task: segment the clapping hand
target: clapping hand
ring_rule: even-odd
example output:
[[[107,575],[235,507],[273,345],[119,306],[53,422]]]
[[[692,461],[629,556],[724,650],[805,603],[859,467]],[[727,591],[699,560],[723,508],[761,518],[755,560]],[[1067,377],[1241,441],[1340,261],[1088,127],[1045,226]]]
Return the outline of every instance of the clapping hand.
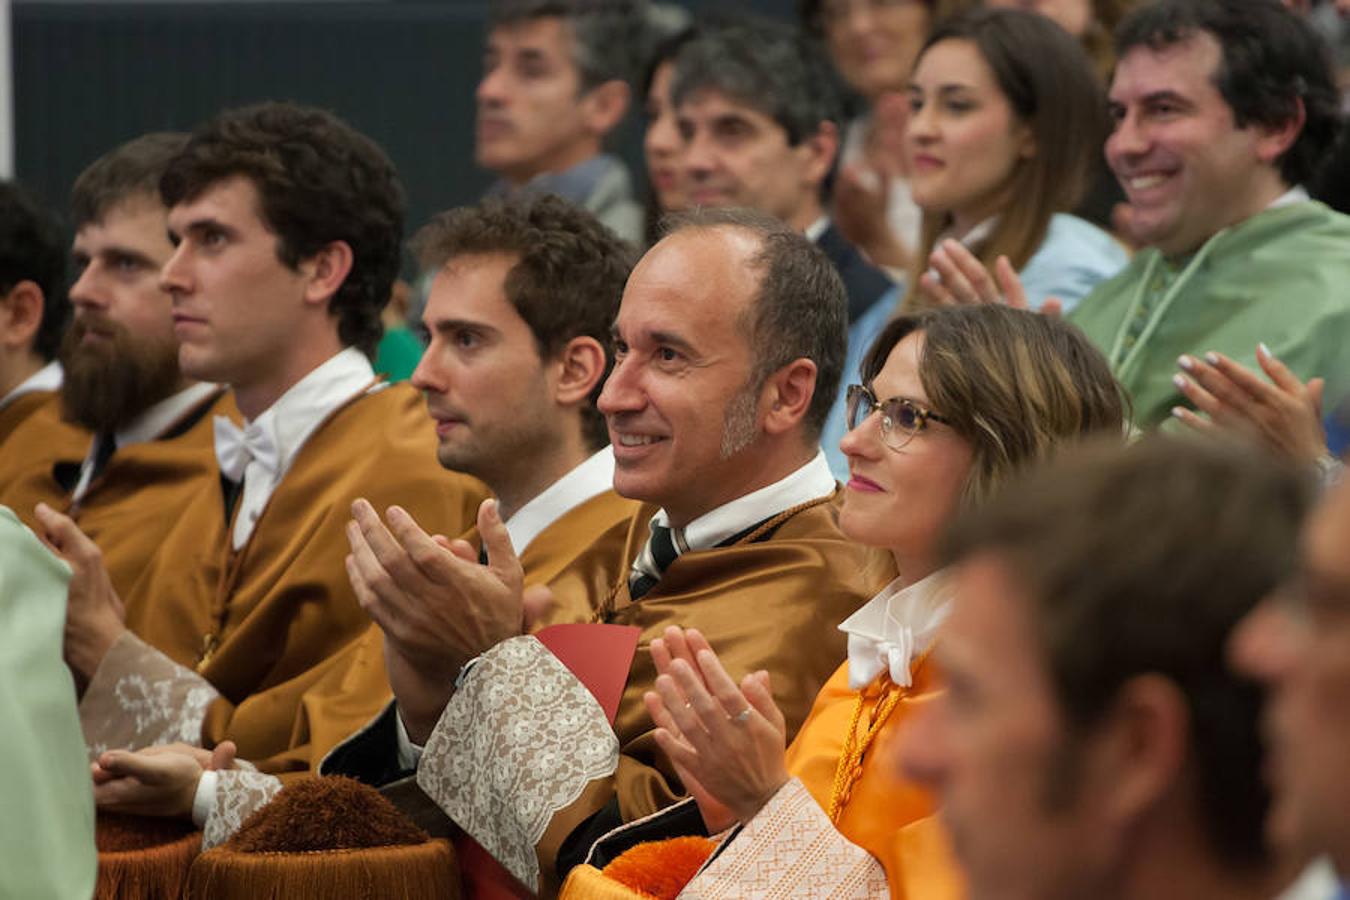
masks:
[[[1327,453],[1322,417],[1323,378],[1315,378],[1304,384],[1262,344],[1257,348],[1257,361],[1271,381],[1264,381],[1254,372],[1219,353],[1208,353],[1202,358],[1186,355],[1177,360],[1183,373],[1174,377],[1175,385],[1203,415],[1180,407],[1174,408],[1173,415],[1192,428],[1204,432],[1219,430],[1235,431],[1253,436],[1280,455],[1295,462],[1311,464]]]
[[[423,743],[453,693],[455,677],[466,662],[505,640],[523,633],[525,626],[523,572],[494,499],[485,501],[478,512],[478,526],[491,562],[481,566],[472,547],[464,541],[429,535],[401,507],[390,507],[384,523],[366,500],[355,501],[347,531],[352,553],[346,559],[347,572],[360,604],[384,633],[391,682],[411,740]]]
[[[785,766],[786,723],[773,700],[767,671],[748,674],[737,686],[699,631],[671,628],[651,647],[658,674],[654,690],[643,697],[657,727],[655,738],[698,803],[710,831],[718,832],[736,821],[748,822],[789,779]]]
[[[993,276],[970,250],[957,241],[949,239],[939,243],[930,256],[931,270],[919,277],[918,292],[934,306],[953,306],[985,303],[1002,304],[1019,309],[1029,309],[1028,301],[1020,279],[1007,256],[999,256],[995,263]],[[1046,298],[1039,311],[1047,315],[1058,316],[1062,314],[1063,303],[1055,298]]]

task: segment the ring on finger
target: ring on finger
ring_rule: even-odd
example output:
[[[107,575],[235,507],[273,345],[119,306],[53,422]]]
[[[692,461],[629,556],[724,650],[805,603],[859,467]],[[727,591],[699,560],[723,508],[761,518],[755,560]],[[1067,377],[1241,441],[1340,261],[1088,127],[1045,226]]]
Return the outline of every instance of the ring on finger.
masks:
[[[731,721],[739,725],[743,725],[749,720],[752,711],[750,707],[747,706],[735,715],[729,717]]]

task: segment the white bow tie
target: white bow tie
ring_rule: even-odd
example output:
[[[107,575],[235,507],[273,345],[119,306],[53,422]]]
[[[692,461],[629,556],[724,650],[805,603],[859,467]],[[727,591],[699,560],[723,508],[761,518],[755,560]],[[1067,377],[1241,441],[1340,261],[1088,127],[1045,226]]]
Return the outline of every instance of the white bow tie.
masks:
[[[841,624],[839,628],[848,634],[848,668],[850,689],[860,690],[884,672],[888,672],[892,682],[901,687],[910,687],[913,681],[911,668],[916,658],[930,647],[949,608],[950,586],[941,571],[903,589],[898,589],[894,582]]]
[[[215,451],[222,474],[235,483],[242,481],[252,462],[269,474],[275,474],[279,459],[279,453],[276,440],[269,430],[255,422],[241,428],[226,416],[214,416]]]

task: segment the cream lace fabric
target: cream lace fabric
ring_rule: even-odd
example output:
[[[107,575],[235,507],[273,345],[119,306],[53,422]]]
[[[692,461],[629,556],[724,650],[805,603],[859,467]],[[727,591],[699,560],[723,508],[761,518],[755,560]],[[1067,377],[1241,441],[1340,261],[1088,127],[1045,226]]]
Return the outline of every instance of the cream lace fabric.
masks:
[[[203,851],[219,845],[235,833],[249,815],[267,805],[283,787],[278,778],[249,769],[218,770],[215,797],[203,828]]]
[[[889,897],[886,874],[880,863],[837,831],[824,812],[799,780],[791,779],[678,896],[683,900],[789,900],[846,900]]]
[[[206,710],[220,695],[206,680],[143,642],[128,631],[123,634],[104,657],[79,705],[80,721],[91,760],[108,749],[141,749],[152,745],[177,742],[200,745]]]
[[[432,800],[526,886],[538,885],[539,867],[535,847],[553,816],[578,798],[587,783],[613,773],[618,763],[618,742],[603,711],[587,688],[535,638],[522,636],[504,642],[483,655],[446,708],[424,749],[416,781]]]

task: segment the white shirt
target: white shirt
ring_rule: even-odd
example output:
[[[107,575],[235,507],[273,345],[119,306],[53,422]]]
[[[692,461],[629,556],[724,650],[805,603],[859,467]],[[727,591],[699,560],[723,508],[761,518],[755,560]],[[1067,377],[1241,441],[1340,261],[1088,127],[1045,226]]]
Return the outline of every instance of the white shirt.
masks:
[[[232,547],[237,551],[244,546],[271,495],[308,439],[331,413],[364,389],[372,391],[385,387],[384,383],[374,384],[375,374],[368,358],[356,348],[349,347],[336,354],[298,381],[254,420],[246,423],[244,430],[256,429],[268,435],[276,454],[276,467],[270,471],[250,463],[245,475],[232,535]]]
[[[944,571],[940,570],[907,587],[902,587],[898,578],[838,626],[848,637],[849,687],[859,691],[887,670],[896,685],[906,687],[912,683],[911,667],[915,659],[928,649],[949,612],[952,598],[952,586]]]
[[[728,539],[784,511],[834,493],[836,483],[823,451],[818,451],[810,461],[781,480],[731,501],[695,519],[682,528],[672,529],[677,553],[713,548]],[[648,540],[633,565],[634,574],[660,575],[659,571],[652,557]],[[668,513],[662,508],[651,520],[652,524],[670,528]]]
[[[7,394],[0,399],[0,409],[4,408],[21,396],[39,391],[54,391],[60,389],[63,378],[63,371],[59,361],[52,361],[27,378]]]
[[[207,400],[220,387],[212,383],[195,383],[148,408],[124,427],[113,434],[115,449],[151,441],[159,438],[193,408]],[[79,478],[72,494],[72,501],[80,501],[87,492],[94,475],[94,466],[102,444],[108,439],[106,434],[96,434],[81,467]]]
[[[612,489],[615,464],[612,448],[607,445],[568,472],[524,505],[504,523],[516,553],[521,552],[544,530],[565,513],[600,494]]]

